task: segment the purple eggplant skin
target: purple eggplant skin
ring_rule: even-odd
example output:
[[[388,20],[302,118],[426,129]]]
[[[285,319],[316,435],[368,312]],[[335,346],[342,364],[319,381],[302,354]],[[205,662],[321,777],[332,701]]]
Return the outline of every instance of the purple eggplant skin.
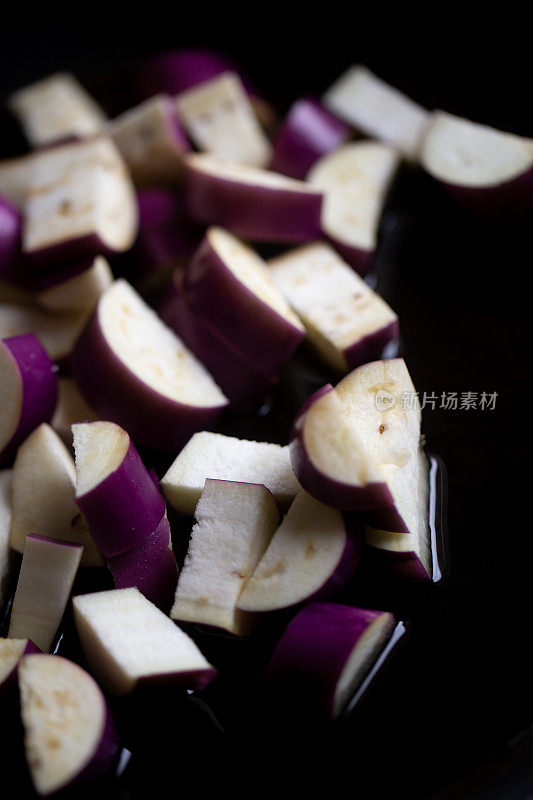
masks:
[[[309,453],[305,442],[304,431],[306,414],[312,405],[323,396],[334,389],[331,384],[327,384],[312,395],[302,406],[295,419],[291,433],[289,447],[291,462],[295,474],[303,488],[311,495],[324,504],[346,511],[365,511],[371,509],[391,506],[395,502],[385,482],[375,482],[360,486],[342,482],[331,478],[316,467]]]
[[[374,254],[374,250],[370,251],[347,244],[335,238],[328,234],[324,234],[326,238],[348,264],[362,277],[368,274],[372,266]]]
[[[365,511],[363,522],[374,529],[398,533],[410,533],[409,527],[401,515],[395,503],[380,507],[376,506],[371,509]],[[427,466],[429,470],[429,464],[426,457]]]
[[[302,192],[292,188],[267,187],[205,172],[196,168],[190,162],[185,165],[185,187],[187,207],[192,218],[205,225],[216,224],[226,228],[242,238],[260,242],[299,243],[321,239],[321,213],[323,198],[321,193]]]
[[[69,784],[70,787],[73,783],[82,785],[95,783],[112,772],[118,761],[121,751],[121,742],[117,727],[108,705],[104,698],[102,699],[105,704],[105,720],[103,729],[98,746],[94,754],[90,760],[82,770]]]
[[[141,690],[145,688],[158,687],[180,688],[195,691],[200,691],[204,689],[216,678],[218,671],[213,667],[208,668],[179,672],[161,673],[143,676],[138,679],[137,684],[133,691],[137,689]]]
[[[17,266],[20,258],[21,250],[22,224],[22,217],[18,209],[11,203],[0,196],[0,278],[8,280],[16,281]]]
[[[182,212],[182,205],[180,196],[175,192],[169,189],[161,188],[146,188],[138,191],[137,197],[139,212],[139,230],[172,225]]]
[[[350,127],[322,106],[319,100],[311,97],[306,97],[294,102],[281,126],[274,143],[274,149],[269,169],[296,179],[304,180],[310,168],[318,159],[347,141],[350,135]]]
[[[112,350],[103,335],[99,320],[97,308],[78,340],[71,357],[72,370],[80,390],[89,404],[101,417],[115,422],[125,428],[136,442],[163,450],[176,451],[182,447],[194,432],[210,428],[214,423],[227,404],[209,407],[191,406],[171,399],[152,389],[132,372]]]
[[[108,566],[114,578],[116,589],[135,587],[149,600],[166,613],[169,611],[173,600],[178,578],[178,570],[176,560],[170,545],[170,526],[167,518],[163,517],[155,532],[139,546],[133,549],[109,559]]]
[[[244,359],[256,365],[259,371],[268,374],[276,374],[290,358],[304,337],[305,331],[289,322],[264,302],[238,279],[213,246],[208,232],[185,271],[183,285],[192,306],[215,334]]]
[[[365,511],[364,518],[364,522],[371,527],[377,530],[388,531],[398,533],[410,533],[409,529],[403,518],[400,514],[395,504],[389,506]]]
[[[10,673],[8,674],[0,684],[0,693],[12,689],[16,686],[18,678],[18,668],[20,660],[14,666]],[[28,639],[24,650],[21,656],[21,658],[26,655],[38,653],[42,653],[41,649],[30,640]]]
[[[346,529],[346,542],[343,552],[335,570],[325,583],[314,593],[310,597],[306,598],[305,602],[315,601],[328,598],[343,590],[348,586],[361,562],[364,548],[364,544],[360,526],[356,528],[351,527],[345,516],[344,521]]]
[[[133,276],[136,281],[150,278],[163,273],[191,257],[201,241],[202,231],[188,218],[181,195],[166,189],[145,189],[138,192],[139,220],[139,232],[131,254],[133,265]]]
[[[349,584],[361,562],[364,548],[364,542],[362,532],[360,526],[355,527],[351,526],[348,519],[343,515],[346,532],[346,544],[340,559],[334,572],[324,585],[313,595],[308,599],[315,601],[323,598],[327,598],[346,588]]]
[[[431,582],[432,578],[427,572],[416,551],[396,552],[379,549],[367,544],[365,547],[365,554],[368,558],[368,564],[373,566],[381,573],[391,578],[397,578],[404,580],[423,582]]]
[[[85,235],[62,240],[54,244],[32,251],[25,251],[25,255],[34,270],[38,270],[44,275],[53,274],[60,269],[63,281],[70,277],[67,265],[72,264],[74,269],[73,276],[79,262],[93,259],[99,255],[107,257],[113,256],[118,252],[109,246],[96,232]]]
[[[259,93],[246,74],[242,72],[237,63],[226,55],[211,50],[190,49],[163,53],[146,62],[141,69],[137,81],[137,89],[141,100],[162,92],[174,96],[227,72],[233,72],[238,75],[260,122],[268,129],[272,129],[276,123],[276,113],[272,107]]]
[[[182,275],[176,270],[159,309],[160,317],[184,342],[209,371],[234,408],[242,411],[251,409],[263,400],[265,396],[277,384],[277,377],[273,375],[266,375],[245,360],[214,333],[192,307],[182,285]]]
[[[14,455],[18,447],[29,435],[37,427],[42,423],[51,421],[57,403],[58,391],[58,383],[55,365],[37,338],[31,332],[21,335],[0,340],[0,346],[6,350],[14,362],[19,374],[22,387],[22,402],[18,423],[9,441],[5,443],[0,452],[0,464],[8,462]]]
[[[335,691],[344,668],[358,642],[369,626],[385,612],[364,609],[326,602],[316,602],[308,605],[297,614],[289,624],[278,643],[267,665],[263,678],[269,683],[278,685],[288,691],[305,697],[306,702],[318,708],[330,718],[334,716]],[[393,626],[393,617],[389,613],[391,631]]]
[[[533,211],[533,165],[528,170],[512,179],[490,187],[471,187],[453,184],[440,179],[436,179],[453,200],[467,211],[483,220],[498,223],[521,222],[530,219]]]
[[[350,583],[361,562],[364,550],[364,539],[360,524],[354,524],[348,515],[343,515],[346,534],[344,550],[332,573],[318,589],[308,596],[301,599],[292,605],[281,606],[275,610],[280,611],[290,608],[299,607],[310,602],[330,598],[345,589]],[[264,612],[252,612],[261,614]],[[244,607],[244,611],[249,610]]]
[[[140,71],[137,83],[140,95],[143,99],[147,99],[155,94],[162,92],[172,95],[176,95],[229,71],[238,73],[248,94],[255,96],[256,92],[248,79],[239,69],[236,63],[227,56],[212,50],[188,49],[189,50],[171,51],[157,55],[144,64]]]
[[[398,341],[400,333],[399,320],[394,320],[387,325],[355,342],[343,350],[343,354],[346,360],[348,371],[350,371],[357,367],[370,362],[381,359],[384,349],[393,342]]]
[[[59,269],[49,274],[34,274],[32,285],[32,289],[36,294],[50,289],[59,284],[63,283],[80,275],[93,267],[95,260],[93,257],[79,261],[64,265]]]
[[[143,545],[154,533],[161,523],[165,513],[165,502],[158,488],[154,483],[142,461],[132,441],[123,460],[117,469],[91,490],[85,494],[76,498],[76,503],[86,518],[92,536],[106,558],[111,558]]]

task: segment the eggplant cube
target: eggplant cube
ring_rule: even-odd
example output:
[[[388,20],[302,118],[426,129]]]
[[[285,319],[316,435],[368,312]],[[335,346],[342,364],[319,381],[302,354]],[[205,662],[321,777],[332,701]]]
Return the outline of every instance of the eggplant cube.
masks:
[[[237,609],[239,596],[265,551],[278,524],[279,516],[276,504],[270,492],[262,485],[221,480],[206,479],[204,491],[196,509],[196,523],[193,528],[186,560],[178,582],[171,618],[223,629],[231,633],[245,635],[254,623],[250,615]]]
[[[40,147],[71,138],[82,138],[100,133],[106,122],[105,114],[71,73],[58,73],[20,89],[9,98],[10,109],[18,118],[32,147]]]
[[[368,136],[381,140],[398,148],[409,160],[416,160],[421,140],[425,131],[429,116],[428,112],[409,98],[374,75],[364,66],[352,66],[328,91],[324,97],[324,104],[333,112]]]
[[[74,618],[84,651],[92,670],[104,687],[113,694],[120,695],[129,693],[140,683],[169,683],[186,688],[202,688],[214,678],[215,670],[206,660],[194,642],[134,587],[78,596],[73,599]]]
[[[230,71],[222,74],[180,93],[175,101],[179,116],[191,139],[197,147],[227,161],[259,167],[265,166],[270,159],[271,148],[267,138],[261,129],[252,106],[239,77]]]
[[[34,161],[30,174],[26,202],[24,207],[23,252],[33,259],[34,263],[44,269],[62,262],[72,262],[104,253],[122,252],[129,249],[133,243],[137,232],[138,214],[134,188],[123,161],[111,140],[104,138],[97,138],[89,141],[60,146],[47,150]]]
[[[312,346],[328,365],[341,372],[346,372],[361,364],[380,357],[385,347],[399,336],[398,318],[386,302],[365,283],[339,256],[330,246],[324,243],[315,243],[291,251],[270,261],[269,265],[274,282],[284,295],[305,325],[308,339]]]
[[[115,119],[109,126],[108,131],[129,168],[136,185],[147,186],[164,186],[180,180],[183,170],[182,154],[190,149],[189,143],[178,121],[177,112],[171,97],[161,94],[149,99]]]

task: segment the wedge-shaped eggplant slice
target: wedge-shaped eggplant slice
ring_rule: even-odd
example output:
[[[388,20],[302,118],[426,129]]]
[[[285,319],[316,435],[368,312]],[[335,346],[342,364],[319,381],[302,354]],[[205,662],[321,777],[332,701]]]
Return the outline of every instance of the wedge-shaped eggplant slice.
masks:
[[[30,638],[44,653],[50,650],[65,610],[82,556],[83,546],[30,534],[26,540],[20,572],[12,608],[8,638]]]
[[[185,272],[184,279],[184,288],[193,307],[208,327],[229,346],[267,375],[276,373],[290,357],[306,333],[302,324],[272,280],[265,262],[250,248],[222,228],[210,228]]]
[[[11,520],[11,486],[12,474],[11,470],[0,470],[0,609],[2,608],[7,595],[9,584],[12,565],[11,561],[9,543],[9,535]]]
[[[309,600],[328,596],[345,586],[355,572],[360,560],[361,544],[358,536],[349,532],[341,511],[325,506],[301,489],[281,525],[275,533],[267,549],[239,598],[238,605],[240,610],[250,612],[265,612],[289,607]]]
[[[48,354],[34,335],[29,332],[20,336],[0,340],[0,461],[11,458],[20,444],[41,423],[50,421],[56,406],[58,389],[57,378],[54,365]]]
[[[533,140],[520,137],[438,111],[433,113],[421,151],[421,162],[426,171],[439,181],[461,204],[481,214],[494,216],[523,214],[533,208]]]
[[[363,442],[366,450],[377,464],[401,467],[405,464],[416,461],[420,444],[421,408],[415,388],[403,359],[397,358],[372,362],[354,370],[337,384],[336,391],[352,424]]]
[[[124,427],[136,441],[164,449],[180,448],[195,431],[211,426],[228,403],[227,399],[204,367],[173,332],[141,298],[125,280],[117,280],[100,297],[96,311],[79,339],[72,357],[73,372],[79,387],[90,405],[102,418],[111,420]]]
[[[317,99],[306,97],[295,102],[291,107],[275,139],[273,155],[269,167],[273,171],[298,179],[304,180],[312,165],[321,157],[340,146],[349,138],[350,130],[348,126],[324,107]]]
[[[393,631],[395,618],[390,613],[357,608],[338,604],[317,602],[306,606],[289,624],[277,645],[267,666],[264,677],[270,683],[275,683],[283,693],[290,693],[296,699],[333,718],[341,714],[354,692],[364,679]]]
[[[20,554],[25,551],[26,537],[31,533],[84,546],[82,566],[100,566],[104,563],[101,554],[89,533],[87,521],[80,513],[75,501],[76,473],[73,459],[66,447],[49,425],[43,423],[28,437],[18,450],[13,469],[11,490],[12,514],[10,536],[11,547]]]
[[[227,72],[202,83],[179,94],[175,101],[180,120],[197,148],[233,163],[239,163],[257,167],[264,167],[270,159],[271,147],[259,124],[251,104],[240,79],[235,73]]]
[[[394,507],[390,509],[380,509],[364,514],[364,526],[366,541],[374,553],[391,572],[402,577],[426,580],[432,577],[432,555],[428,524],[429,487],[428,482],[428,461],[424,453],[420,451],[415,461],[403,467],[385,464],[382,468],[394,499]]]
[[[181,178],[183,170],[182,157],[190,148],[187,138],[179,122],[174,102],[169,95],[158,94],[123,114],[111,122],[107,130],[130,170],[135,184],[139,186],[164,186],[174,183]]]
[[[113,576],[116,589],[135,587],[150,601],[167,613],[173,600],[178,577],[178,569],[172,547],[170,527],[167,518],[163,517],[155,532],[138,547],[110,558],[108,562],[108,566]]]
[[[195,434],[179,454],[161,481],[161,487],[168,501],[179,511],[192,515],[203,491],[206,478],[256,484],[262,484],[270,490],[280,508],[287,509],[297,494],[300,488],[290,463],[289,448],[270,443],[245,440],[206,431],[202,431]]]
[[[79,313],[57,314],[42,310],[35,305],[19,303],[0,304],[0,338],[16,337],[31,332],[39,339],[52,360],[56,362],[61,362],[67,360],[71,353],[75,343],[87,321],[87,312]]]
[[[389,146],[375,142],[361,141],[344,145],[316,162],[306,178],[312,186],[325,193],[322,215],[322,230],[349,263],[362,275],[368,271],[371,258],[377,244],[377,234],[385,200],[399,164],[398,152]]]
[[[409,160],[416,160],[421,140],[429,118],[428,112],[396,89],[388,85],[363,66],[353,66],[325,93],[323,100],[327,108],[368,136],[381,140],[399,149]]]
[[[254,619],[250,615],[237,609],[237,603],[242,590],[262,557],[279,522],[279,514],[272,494],[262,485],[222,480],[207,479],[195,513],[196,518],[184,566],[179,578],[171,618],[179,621],[190,622],[223,629],[231,633],[243,635],[249,632]]]
[[[26,655],[33,653],[41,652],[39,648],[30,640],[26,638],[22,639],[0,638],[0,693],[17,682],[18,667],[22,658]]]
[[[195,48],[161,53],[150,59],[141,66],[138,78],[138,88],[142,97],[148,98],[159,92],[165,92],[171,95],[178,95],[228,72],[238,74],[249,97],[258,118],[265,126],[271,127],[275,120],[275,112],[264,99],[260,97],[248,78],[234,61],[225,54],[209,50]]]
[[[295,243],[310,241],[320,237],[321,225],[322,191],[306,183],[269,171],[228,162],[206,154],[192,154],[186,157],[186,194],[189,211],[193,218],[203,224],[217,224],[244,238],[259,241]]]
[[[381,356],[385,347],[398,338],[399,328],[397,316],[383,299],[376,293],[346,264],[330,246],[324,243],[315,243],[291,251],[270,261],[269,266],[274,283],[286,298],[305,325],[309,343],[328,365],[339,371],[344,372]]]
[[[70,449],[73,443],[72,426],[74,423],[97,421],[98,417],[93,410],[89,406],[80,392],[75,381],[69,377],[60,377],[58,381],[58,400],[54,415],[50,424],[53,429]]]
[[[101,684],[112,694],[121,695],[129,693],[139,685],[149,683],[170,683],[187,689],[199,689],[206,685],[214,678],[216,671],[204,657],[194,642],[164,614],[135,588],[129,588],[78,596],[73,599],[74,618],[84,651],[91,669]]]
[[[165,514],[164,500],[145,467],[127,432],[115,423],[104,421],[73,424],[73,435],[77,472],[76,503],[86,518],[92,535],[106,557],[116,556],[142,544],[155,532]]]
[[[58,73],[20,89],[11,96],[8,102],[10,109],[21,123],[28,141],[33,147],[39,147],[63,140],[83,138],[97,134],[103,129],[106,119],[105,114],[71,73]]]
[[[19,667],[19,678],[22,720],[24,725],[26,757],[35,789],[40,795],[47,796],[72,785],[96,782],[109,772],[118,758],[120,747],[117,731],[103,695],[93,678],[79,666],[62,657],[42,654],[24,656]]]
[[[426,579],[432,575],[432,563],[429,522],[429,463],[420,445],[420,425],[421,413],[418,398],[403,359],[394,359],[365,365],[354,371],[339,383],[336,390],[367,451],[378,465],[394,503],[366,511],[364,515],[367,542],[387,562],[412,562],[397,564],[399,573],[411,577],[421,577]]]
[[[104,137],[93,140],[52,148],[34,161],[30,176],[26,201],[24,206],[23,251],[44,269],[66,262],[74,262],[104,253],[122,252],[131,248],[137,232],[137,206],[133,184],[122,159],[112,141]]]
[[[109,264],[105,258],[101,256],[97,257],[81,264],[78,274],[70,275],[64,280],[54,280],[51,285],[43,287],[36,299],[39,305],[48,311],[60,313],[87,313],[93,310],[100,296],[113,281],[113,276]]]
[[[183,273],[179,270],[175,270],[162,302],[158,310],[162,319],[183,341],[208,370],[229,400],[233,408],[248,411],[256,407],[277,382],[276,376],[266,374],[258,369],[215,333],[193,307],[183,287]]]
[[[383,474],[365,446],[363,438],[347,416],[346,409],[332,386],[326,385],[315,393],[304,405],[296,418],[291,435],[290,452],[292,465],[299,482],[313,497],[330,506],[346,510],[362,510],[391,505],[393,500]]]

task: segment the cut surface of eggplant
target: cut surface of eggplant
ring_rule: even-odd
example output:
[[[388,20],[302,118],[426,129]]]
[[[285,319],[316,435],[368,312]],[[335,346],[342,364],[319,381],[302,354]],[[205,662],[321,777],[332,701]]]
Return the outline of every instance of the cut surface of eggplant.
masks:
[[[220,628],[235,634],[247,634],[252,621],[249,615],[237,609],[239,595],[263,554],[279,522],[279,514],[273,496],[263,485],[208,479],[195,512],[196,522],[193,528],[185,563],[179,578],[170,618]]]
[[[26,539],[22,563],[12,608],[8,638],[29,638],[44,652],[49,651],[64,613],[81,559],[83,547],[79,545],[29,534]]]
[[[19,678],[22,720],[24,725],[26,757],[34,785],[39,794],[47,796],[78,781],[82,782],[100,779],[110,769],[119,749],[118,738],[103,695],[94,679],[79,666],[64,658],[53,655],[32,654],[24,657],[19,667]]]
[[[342,247],[358,249],[365,252],[372,252],[376,246],[378,227],[385,199],[399,164],[398,152],[391,147],[377,142],[361,141],[344,145],[317,161],[310,171],[307,179],[312,186],[323,191],[325,196],[322,218],[323,229],[333,242]]]
[[[34,148],[71,138],[82,138],[98,134],[105,125],[106,118],[102,110],[73,75],[69,73],[58,73],[20,89],[9,98],[9,107],[19,120],[30,143]]]
[[[75,502],[76,473],[73,458],[59,437],[49,425],[43,424],[36,429],[19,448],[13,468],[11,493],[12,513],[10,535],[10,545],[16,552],[23,553],[25,549],[26,537],[32,533],[84,546],[82,566],[101,566],[104,560],[89,533],[87,523]]]
[[[310,599],[325,595],[342,587],[352,575],[358,565],[358,546],[350,541],[342,513],[319,502],[302,490],[298,494],[239,598],[238,606],[241,610],[251,612],[263,612],[289,607]]]
[[[300,487],[291,466],[288,447],[270,443],[245,440],[207,431],[202,431],[195,434],[177,457],[161,480],[161,487],[167,499],[176,509],[188,514],[193,514],[204,487],[206,478],[262,484],[268,488],[281,508],[287,508],[296,495]]]
[[[191,148],[179,123],[174,103],[171,96],[160,94],[147,100],[113,120],[108,127],[108,132],[129,168],[136,185],[147,186],[165,186],[173,183],[180,179],[183,171],[182,155]]]
[[[489,188],[512,180],[533,169],[533,140],[519,137],[439,111],[432,114],[421,152],[421,162],[425,169],[436,178],[445,182],[459,186],[478,188]]]
[[[178,95],[175,101],[180,120],[197,148],[231,162],[246,164],[263,168],[270,158],[271,148],[267,138],[261,129],[251,104],[240,79],[235,73],[227,72],[186,90]]]
[[[105,252],[121,252],[131,248],[137,232],[137,206],[133,185],[122,159],[113,143],[104,137],[51,148],[34,160],[29,179],[27,196],[24,208],[23,251],[35,259],[44,262],[71,261]]]
[[[125,694],[133,690],[139,681],[150,679],[174,679],[192,687],[214,677],[214,670],[191,639],[164,614],[135,588],[128,588],[77,596],[73,600],[74,616],[85,654],[94,673],[106,688],[114,694]]]
[[[103,335],[113,353],[143,382],[153,390],[172,400],[199,406],[226,405],[226,399],[209,374],[175,335],[144,302],[125,280],[117,280],[105,293],[99,305],[98,313]]]
[[[383,299],[368,286],[338,255],[333,248],[325,243],[315,243],[291,251],[270,261],[269,265],[274,282],[290,303],[305,325],[308,339],[325,361],[336,369],[344,372],[358,365],[357,359],[371,360],[372,356],[379,357],[386,344],[398,336],[398,317]]]
[[[408,159],[415,160],[418,154],[419,146],[429,118],[428,112],[396,89],[390,86],[362,66],[353,66],[327,91],[323,99],[326,107],[367,135],[384,141],[400,149]]]

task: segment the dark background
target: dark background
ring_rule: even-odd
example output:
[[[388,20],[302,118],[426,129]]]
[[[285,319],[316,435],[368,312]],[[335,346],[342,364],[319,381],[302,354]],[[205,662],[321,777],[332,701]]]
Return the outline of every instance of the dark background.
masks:
[[[126,797],[170,797],[194,783],[200,792],[209,787],[250,794],[273,782],[279,794],[292,790],[303,796],[309,786],[361,797],[429,797],[471,774],[449,797],[524,799],[533,788],[532,735],[526,731],[533,724],[531,634],[530,415],[529,375],[531,302],[527,279],[532,268],[531,224],[513,228],[479,224],[458,210],[423,175],[404,173],[385,216],[377,265],[378,287],[400,315],[405,357],[418,391],[499,392],[495,411],[424,411],[424,428],[430,450],[442,456],[449,475],[449,570],[445,582],[413,597],[392,598],[394,609],[413,620],[410,632],[384,670],[374,691],[351,721],[335,729],[287,730],[285,714],[266,721],[238,697],[232,721],[227,698],[220,708],[232,735],[220,738],[198,730],[178,708],[175,719],[163,700],[141,710],[137,721],[158,744],[132,773]],[[239,59],[261,91],[283,111],[301,93],[321,93],[349,64],[359,61],[430,109],[436,107],[524,135],[533,136],[530,59],[520,16],[505,6],[491,30],[479,23],[467,29],[463,13],[433,7],[395,16],[385,7],[377,9],[373,20],[346,8],[267,8],[256,5],[247,8],[199,9],[197,15],[155,7],[132,9],[122,16],[87,8],[83,15],[3,23],[0,47],[0,96],[55,69],[73,69],[112,115],[132,104],[130,74],[143,55],[172,47],[213,45]],[[16,141],[6,135],[5,156]]]

